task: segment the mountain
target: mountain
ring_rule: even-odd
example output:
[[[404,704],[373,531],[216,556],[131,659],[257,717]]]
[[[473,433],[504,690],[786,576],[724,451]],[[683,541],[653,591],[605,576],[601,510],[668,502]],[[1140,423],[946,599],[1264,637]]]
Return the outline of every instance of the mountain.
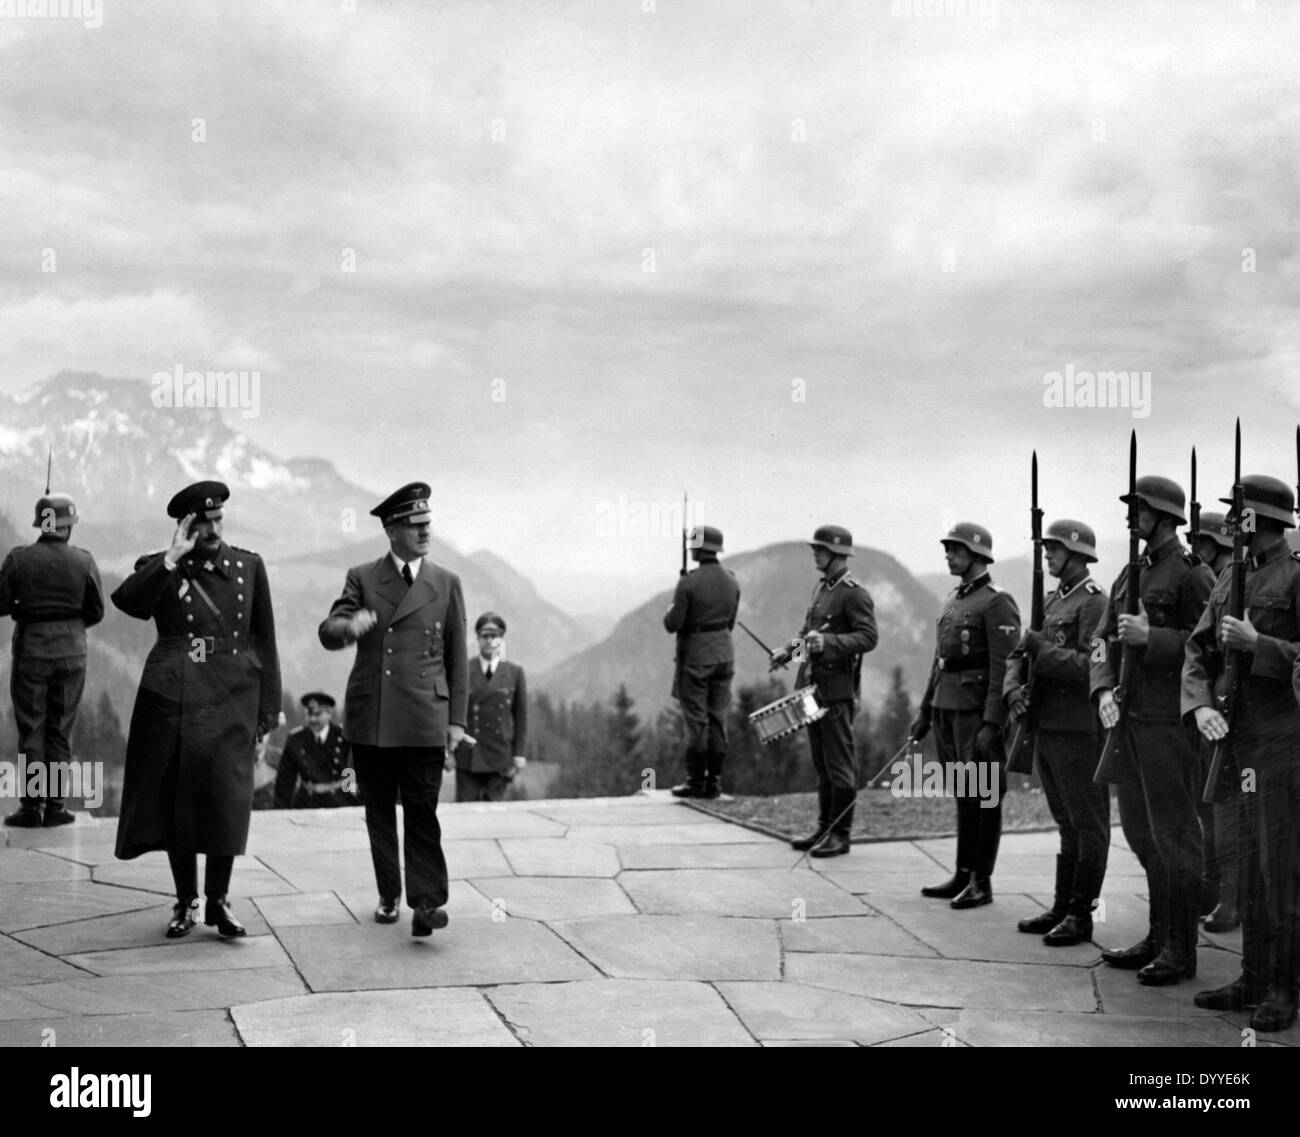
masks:
[[[149,383],[66,371],[17,396],[0,398],[0,552],[35,538],[29,512],[42,489],[48,446],[54,447],[53,488],[73,494],[81,515],[72,540],[94,552],[109,594],[141,553],[161,549],[172,529],[164,508],[174,491],[199,478],[216,477],[230,485],[233,494],[225,536],[229,543],[254,549],[265,556],[275,611],[284,683],[295,695],[318,686],[341,695],[354,653],[324,651],[315,630],[342,589],[346,568],[381,557],[387,545],[369,511],[382,495],[347,482],[327,459],[281,459],[230,426],[216,409],[154,407]],[[485,608],[499,611],[510,623],[509,654],[539,669],[553,665],[593,642],[583,625],[543,599],[521,573],[489,551],[466,557],[434,535],[429,557],[461,577],[469,625]],[[104,623],[91,631],[87,700],[107,689],[125,723],[153,632],[152,625],[124,616],[110,604]],[[8,653],[3,653],[0,681],[7,677]]]
[[[622,683],[626,685],[644,719],[669,703],[675,638],[665,632],[661,621],[672,600],[672,591],[664,591],[620,620],[608,637],[537,677],[534,684],[557,698],[582,702],[607,701]],[[901,663],[913,699],[918,702],[928,678],[933,651],[934,621],[939,605],[934,596],[888,553],[862,548],[850,563],[854,575],[867,589],[874,600],[880,645],[863,659],[862,690],[864,705],[875,710],[888,691],[892,668]],[[740,619],[771,647],[778,647],[799,631],[817,578],[806,542],[789,542],[722,559],[741,584]],[[739,627],[735,632],[736,686],[758,682],[767,675],[766,656]],[[792,684],[794,668],[783,673]]]

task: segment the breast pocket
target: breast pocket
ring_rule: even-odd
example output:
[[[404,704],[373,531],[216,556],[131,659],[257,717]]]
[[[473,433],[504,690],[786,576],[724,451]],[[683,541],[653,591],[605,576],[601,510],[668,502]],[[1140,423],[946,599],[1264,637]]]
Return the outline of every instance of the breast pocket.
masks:
[[[1278,593],[1266,593],[1253,596],[1249,602],[1248,614],[1251,622],[1259,633],[1289,640],[1295,640],[1297,630],[1292,601],[1287,595]]]
[[[958,620],[953,630],[954,632],[958,658],[987,650],[987,644],[983,619],[978,613],[964,613]]]
[[[1078,614],[1051,616],[1045,621],[1044,636],[1049,644],[1058,647],[1075,648],[1079,645]]]
[[[1143,599],[1150,625],[1157,628],[1177,627],[1177,598],[1174,590],[1161,588],[1149,590]]]

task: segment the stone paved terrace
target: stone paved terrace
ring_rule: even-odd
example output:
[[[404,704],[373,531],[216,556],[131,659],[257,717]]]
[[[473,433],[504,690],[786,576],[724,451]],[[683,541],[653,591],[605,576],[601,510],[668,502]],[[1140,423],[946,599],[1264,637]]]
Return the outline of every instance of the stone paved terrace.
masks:
[[[785,844],[707,815],[662,795],[440,807],[452,884],[449,929],[422,940],[410,936],[408,911],[394,927],[372,922],[375,894],[361,810],[255,813],[248,856],[237,860],[232,893],[249,937],[227,942],[202,925],[183,941],[163,939],[172,886],[162,853],[123,863],[112,858],[115,822],[80,818],[75,826],[49,831],[4,830],[0,858],[0,1045],[38,1046],[51,1028],[58,1045],[528,1045],[887,1046],[1240,1046],[1247,1015],[1199,1011],[1190,996],[1236,977],[1241,934],[1203,940],[1197,981],[1155,990],[1101,964],[1097,945],[1052,950],[1015,930],[1015,920],[1050,903],[1055,834],[1008,836],[1002,844],[993,905],[961,914],[919,895],[919,887],[947,876],[953,839],[862,844],[846,857],[801,863]],[[1126,947],[1144,932],[1144,878],[1116,828],[1098,942]],[[1295,1045],[1300,1029],[1259,1039],[1259,1045]]]

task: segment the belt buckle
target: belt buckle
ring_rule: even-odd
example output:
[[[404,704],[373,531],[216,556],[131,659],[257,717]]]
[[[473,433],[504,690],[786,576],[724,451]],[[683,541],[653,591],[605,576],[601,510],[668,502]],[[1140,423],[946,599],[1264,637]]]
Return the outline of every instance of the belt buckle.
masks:
[[[201,642],[203,646],[204,658],[209,655],[214,655],[216,652],[216,636],[205,636],[191,635],[190,639],[191,651]]]
[[[947,661],[941,657],[938,661],[938,667],[941,671],[946,670],[946,665]]]

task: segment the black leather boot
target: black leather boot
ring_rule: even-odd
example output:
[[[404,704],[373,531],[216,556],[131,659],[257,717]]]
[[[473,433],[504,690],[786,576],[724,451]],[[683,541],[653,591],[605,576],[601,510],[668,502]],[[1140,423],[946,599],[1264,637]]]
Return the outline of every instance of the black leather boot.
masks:
[[[216,926],[219,934],[225,937],[241,937],[247,935],[246,930],[234,915],[226,897],[222,896],[214,897],[210,896],[206,899],[204,923],[208,926]]]
[[[196,896],[189,898],[179,898],[173,908],[172,918],[168,924],[165,933],[166,938],[181,938],[189,934],[195,924],[198,904]]]
[[[851,849],[851,832],[856,803],[856,789],[832,786],[830,796],[831,827],[823,839],[811,848],[810,856],[817,858],[823,858],[847,854]]]
[[[688,749],[685,756],[687,780],[671,788],[671,795],[680,798],[697,798],[704,797],[706,760],[705,754],[699,750]]]
[[[818,790],[819,813],[816,831],[806,837],[797,839],[791,841],[791,848],[798,851],[806,851],[811,849],[826,836],[832,815],[830,811],[831,797],[831,786],[827,785],[819,785]]]
[[[1091,915],[1068,913],[1061,922],[1043,936],[1043,943],[1047,946],[1071,946],[1091,940],[1093,929]]]
[[[1156,955],[1151,939],[1147,938],[1129,948],[1123,949],[1104,949],[1101,954],[1104,962],[1109,965],[1124,970],[1139,970],[1152,962]]]
[[[972,875],[970,870],[959,867],[950,880],[941,885],[923,887],[921,891],[922,895],[930,898],[947,899],[951,900],[959,895],[966,887]]]
[[[1198,1008],[1220,1011],[1238,1011],[1257,1006],[1267,998],[1267,992],[1264,987],[1251,981],[1243,974],[1237,980],[1220,988],[1199,992],[1194,997],[1194,1003]]]
[[[1250,1019],[1250,1026],[1258,1032],[1273,1032],[1288,1029],[1297,1019],[1297,993],[1293,990],[1274,986],[1268,993],[1266,997],[1259,1005]]]
[[[966,886],[951,902],[950,906],[958,911],[977,907],[992,903],[993,897],[990,878],[976,873],[972,873]]]
[[[1018,931],[1022,933],[1043,935],[1053,930],[1067,916],[1069,890],[1072,883],[1073,865],[1069,866],[1072,879],[1063,881],[1062,877],[1066,867],[1065,858],[1058,854],[1056,858],[1056,869],[1054,899],[1052,908],[1033,917],[1022,919],[1017,924]]]

